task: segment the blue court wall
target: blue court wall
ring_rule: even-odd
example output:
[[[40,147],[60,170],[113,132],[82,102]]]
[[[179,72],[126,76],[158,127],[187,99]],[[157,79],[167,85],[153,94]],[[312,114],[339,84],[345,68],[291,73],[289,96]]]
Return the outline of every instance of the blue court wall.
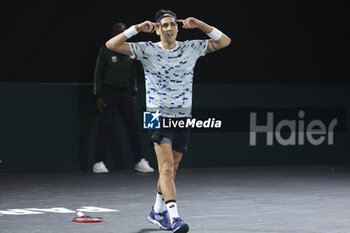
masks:
[[[184,156],[181,166],[188,168],[212,167],[251,166],[330,164],[349,164],[350,160],[350,136],[348,129],[350,102],[350,86],[302,85],[247,85],[195,84],[194,89],[193,105],[197,108],[225,109],[242,109],[243,114],[232,117],[232,121],[245,126],[239,130],[229,130],[225,132],[191,132],[189,150]],[[94,146],[97,128],[97,115],[91,84],[5,83],[0,83],[0,102],[2,107],[0,117],[0,172],[37,171],[69,171],[90,170],[93,163]],[[262,109],[267,109],[271,112],[289,108],[286,120],[298,122],[302,119],[297,115],[301,109],[307,115],[309,109],[320,109],[330,116],[322,119],[327,127],[331,119],[336,118],[338,122],[331,145],[328,138],[318,145],[314,145],[305,139],[303,144],[289,145],[281,145],[291,137],[283,135],[278,139],[277,132],[272,132],[273,145],[267,145],[267,133],[256,133],[256,144],[251,146],[251,134],[249,126],[250,119],[241,119],[245,117],[251,117],[250,112],[258,112]],[[130,145],[127,138],[127,131],[118,113],[114,120],[110,146],[107,155],[107,166],[111,169],[132,169],[133,165]],[[148,132],[142,131],[142,141],[146,156],[152,166],[157,167],[153,149],[149,144]],[[142,127],[142,108],[145,104],[144,97],[144,85],[139,84],[138,98],[139,102],[138,113],[140,127]],[[262,126],[267,124],[267,115],[263,113],[258,116],[256,124]],[[317,110],[312,119],[305,118],[305,128],[310,121],[317,119]],[[313,137],[320,140],[321,135]],[[274,122],[275,130],[278,122]],[[334,108],[338,113],[334,113]]]

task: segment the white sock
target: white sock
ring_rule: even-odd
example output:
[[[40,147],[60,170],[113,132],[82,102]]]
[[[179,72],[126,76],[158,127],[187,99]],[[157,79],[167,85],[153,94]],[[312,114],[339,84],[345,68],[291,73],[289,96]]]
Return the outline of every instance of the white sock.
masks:
[[[172,200],[173,201],[169,201],[166,203],[166,207],[168,211],[171,222],[172,224],[173,222],[173,218],[175,218],[179,217],[178,211],[177,209],[177,205],[176,201]]]
[[[164,201],[162,194],[161,194],[158,192],[157,191],[156,200],[154,206],[154,211],[157,213],[161,213],[165,211],[166,209]]]

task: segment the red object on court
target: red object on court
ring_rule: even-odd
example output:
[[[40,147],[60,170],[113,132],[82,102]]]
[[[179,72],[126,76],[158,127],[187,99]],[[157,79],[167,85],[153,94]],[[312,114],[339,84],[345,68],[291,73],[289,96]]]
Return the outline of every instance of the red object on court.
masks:
[[[92,217],[84,215],[82,216],[73,218],[73,222],[84,223],[96,223],[101,222],[104,220],[100,217]]]

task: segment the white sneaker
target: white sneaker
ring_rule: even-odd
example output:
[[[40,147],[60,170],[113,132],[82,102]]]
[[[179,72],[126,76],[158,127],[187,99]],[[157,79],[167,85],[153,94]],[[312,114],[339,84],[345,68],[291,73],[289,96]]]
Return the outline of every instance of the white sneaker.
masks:
[[[151,167],[150,166],[148,162],[148,161],[143,158],[144,159],[142,159],[137,163],[135,164],[135,168],[133,168],[137,171],[142,172],[154,172],[154,169]]]
[[[104,163],[101,161],[102,162],[95,163],[93,166],[93,172],[96,173],[107,173],[109,172]]]

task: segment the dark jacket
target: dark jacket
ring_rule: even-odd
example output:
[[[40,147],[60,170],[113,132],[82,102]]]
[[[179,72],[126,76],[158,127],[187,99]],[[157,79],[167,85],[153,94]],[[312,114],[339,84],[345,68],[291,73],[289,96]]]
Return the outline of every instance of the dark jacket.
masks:
[[[103,86],[107,85],[111,86],[115,88],[131,88],[133,96],[137,91],[136,66],[136,62],[128,56],[120,54],[116,52],[110,50],[105,46],[100,49],[96,64],[95,70],[94,81],[94,95],[98,97],[102,96],[103,92]]]

